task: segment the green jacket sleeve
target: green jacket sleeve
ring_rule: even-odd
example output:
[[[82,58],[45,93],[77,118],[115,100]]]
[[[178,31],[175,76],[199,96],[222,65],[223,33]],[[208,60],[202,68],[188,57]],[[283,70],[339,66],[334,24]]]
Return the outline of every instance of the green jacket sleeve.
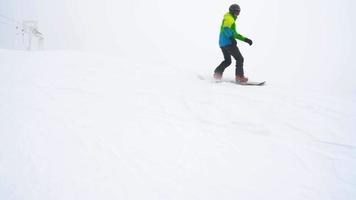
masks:
[[[245,37],[237,32],[236,31],[235,29],[234,31],[234,38],[242,41],[246,41],[245,40],[246,37]]]

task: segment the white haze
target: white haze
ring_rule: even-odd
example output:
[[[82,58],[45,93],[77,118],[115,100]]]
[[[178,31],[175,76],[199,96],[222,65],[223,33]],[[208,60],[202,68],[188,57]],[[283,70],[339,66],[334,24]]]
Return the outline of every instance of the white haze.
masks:
[[[189,1],[156,0],[150,1],[137,0],[123,1],[105,0],[101,1],[85,0],[69,0],[60,1],[50,0],[42,1],[14,0],[10,2],[1,0],[0,9],[1,13],[19,20],[26,19],[35,19],[39,21],[40,29],[45,35],[46,39],[45,43],[46,49],[76,49],[112,52],[116,55],[144,60],[149,59],[161,62],[174,63],[178,65],[204,66],[211,71],[221,61],[222,56],[217,44],[218,33],[222,16],[233,1],[205,1],[201,0]],[[237,2],[241,5],[242,11],[238,21],[238,31],[244,35],[250,37],[255,43],[251,48],[241,43],[240,47],[245,58],[247,75],[260,78],[267,78],[278,74],[278,81],[292,80],[297,81],[321,82],[328,88],[332,90],[348,90],[352,89],[348,83],[353,82],[353,70],[355,63],[352,55],[355,50],[355,26],[356,14],[352,11],[356,9],[355,2],[350,0],[335,1],[307,0],[296,1],[292,0],[250,1],[241,0]],[[261,73],[249,74],[249,67],[261,69]]]

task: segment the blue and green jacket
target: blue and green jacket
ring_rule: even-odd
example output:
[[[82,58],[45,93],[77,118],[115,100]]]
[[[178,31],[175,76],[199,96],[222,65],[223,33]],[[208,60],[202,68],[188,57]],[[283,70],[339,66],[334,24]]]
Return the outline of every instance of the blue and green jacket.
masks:
[[[223,47],[231,44],[233,43],[232,39],[233,40],[237,39],[243,41],[245,40],[245,37],[238,33],[237,33],[236,29],[235,20],[236,20],[232,14],[228,12],[224,16],[220,30],[219,43],[220,47]]]

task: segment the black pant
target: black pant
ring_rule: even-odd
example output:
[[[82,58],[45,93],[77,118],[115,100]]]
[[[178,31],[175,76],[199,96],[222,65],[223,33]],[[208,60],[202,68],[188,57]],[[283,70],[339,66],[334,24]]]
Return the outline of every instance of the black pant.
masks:
[[[224,57],[224,61],[216,68],[214,72],[222,74],[227,67],[230,66],[231,62],[231,56],[233,56],[236,61],[236,68],[235,75],[243,76],[244,75],[244,71],[243,67],[244,59],[236,44],[232,44],[224,47],[221,47]]]

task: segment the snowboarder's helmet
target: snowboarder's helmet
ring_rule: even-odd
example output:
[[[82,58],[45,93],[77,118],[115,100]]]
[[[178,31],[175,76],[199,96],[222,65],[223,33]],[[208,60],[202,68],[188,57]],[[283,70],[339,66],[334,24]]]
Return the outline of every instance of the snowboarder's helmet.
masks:
[[[239,5],[235,4],[232,4],[229,8],[229,12],[234,15],[236,16],[239,15],[240,11],[241,10]]]

